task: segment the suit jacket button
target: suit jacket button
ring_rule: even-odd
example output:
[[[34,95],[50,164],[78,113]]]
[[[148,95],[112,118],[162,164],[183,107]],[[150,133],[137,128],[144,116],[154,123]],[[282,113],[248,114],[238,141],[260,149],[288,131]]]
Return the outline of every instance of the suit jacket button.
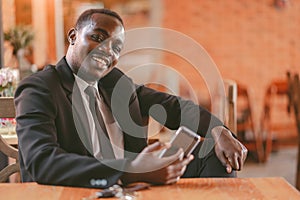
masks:
[[[99,185],[106,186],[107,184],[107,180],[105,179],[99,179],[98,182],[99,180]]]
[[[109,182],[105,179],[91,179],[90,182],[91,185],[94,186],[106,186],[108,183]]]
[[[95,179],[91,179],[90,182],[91,185],[94,186],[96,185],[96,180]]]

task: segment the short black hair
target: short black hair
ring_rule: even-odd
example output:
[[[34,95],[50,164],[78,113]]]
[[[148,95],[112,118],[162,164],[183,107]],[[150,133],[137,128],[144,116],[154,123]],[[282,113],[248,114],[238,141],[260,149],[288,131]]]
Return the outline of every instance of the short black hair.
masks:
[[[78,18],[76,22],[75,27],[78,30],[80,30],[85,24],[86,23],[90,20],[92,15],[96,13],[100,13],[108,15],[114,17],[120,21],[123,26],[124,26],[122,18],[119,15],[119,14],[111,10],[104,8],[100,8],[102,9],[89,9],[83,12]]]

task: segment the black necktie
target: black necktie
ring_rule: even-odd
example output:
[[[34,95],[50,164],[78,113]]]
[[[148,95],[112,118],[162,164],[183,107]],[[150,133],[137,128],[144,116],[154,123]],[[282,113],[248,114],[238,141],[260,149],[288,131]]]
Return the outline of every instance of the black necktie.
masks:
[[[111,159],[115,158],[111,144],[105,125],[102,115],[99,109],[100,107],[98,103],[98,98],[96,88],[92,87],[93,86],[89,86],[85,89],[85,93],[89,96],[89,107],[93,117],[97,134],[98,134],[100,145],[100,150],[103,158],[110,159]],[[99,142],[97,141],[91,141],[94,142]]]

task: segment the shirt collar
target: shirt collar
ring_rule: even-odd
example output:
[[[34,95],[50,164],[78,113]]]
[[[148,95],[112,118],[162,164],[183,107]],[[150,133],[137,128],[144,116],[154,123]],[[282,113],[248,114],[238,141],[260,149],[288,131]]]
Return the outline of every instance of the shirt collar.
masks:
[[[96,82],[92,85],[89,84],[81,78],[75,74],[74,73],[75,79],[75,80],[80,90],[80,91],[84,91],[88,86],[93,86],[96,90],[97,91],[98,91],[97,82]]]

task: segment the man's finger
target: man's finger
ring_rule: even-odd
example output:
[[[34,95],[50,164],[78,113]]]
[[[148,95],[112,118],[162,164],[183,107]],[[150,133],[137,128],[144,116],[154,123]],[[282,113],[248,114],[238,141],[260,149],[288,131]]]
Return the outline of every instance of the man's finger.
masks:
[[[166,183],[167,184],[173,184],[179,181],[180,179],[180,177],[176,177],[176,178],[169,179]]]
[[[239,155],[236,153],[234,153],[233,159],[233,163],[232,164],[234,165],[232,165],[234,169],[239,170],[240,168],[239,159]]]
[[[172,162],[173,164],[173,162],[182,160],[183,156],[184,156],[184,152],[183,151],[181,147],[175,154],[161,158],[163,159],[167,162]]]
[[[232,172],[232,168],[227,158],[224,153],[220,153],[222,154],[218,154],[218,157],[223,166],[227,168],[226,169],[227,173],[231,173]]]
[[[166,143],[156,142],[152,144],[147,146],[144,150],[144,153],[148,153],[152,152],[165,148],[169,148],[170,145]]]
[[[190,156],[185,158],[181,161],[179,161],[174,164],[173,165],[173,169],[176,170],[182,171],[183,167],[185,170],[185,168],[191,161],[191,159],[192,161],[194,157],[195,156],[191,155]]]
[[[224,155],[225,165],[224,165],[226,168],[227,173],[231,173],[232,171],[233,166],[233,162],[234,162],[230,156],[228,156]]]
[[[242,147],[242,156],[243,156],[242,160],[244,163],[247,157],[248,151],[248,150],[243,144]]]
[[[247,151],[246,147],[242,146],[241,154],[242,155],[238,157],[239,166],[240,166],[238,170],[241,170],[243,167],[245,161],[247,157],[248,149]]]
[[[226,170],[229,175],[232,171],[232,167],[228,162],[226,165]]]
[[[243,167],[244,162],[242,157],[240,157],[239,156],[238,161],[240,165],[240,168],[237,170],[241,170]]]
[[[226,167],[227,161],[227,159],[225,155],[223,154],[225,153],[220,153],[222,154],[217,154],[217,156],[224,167],[225,165]]]

